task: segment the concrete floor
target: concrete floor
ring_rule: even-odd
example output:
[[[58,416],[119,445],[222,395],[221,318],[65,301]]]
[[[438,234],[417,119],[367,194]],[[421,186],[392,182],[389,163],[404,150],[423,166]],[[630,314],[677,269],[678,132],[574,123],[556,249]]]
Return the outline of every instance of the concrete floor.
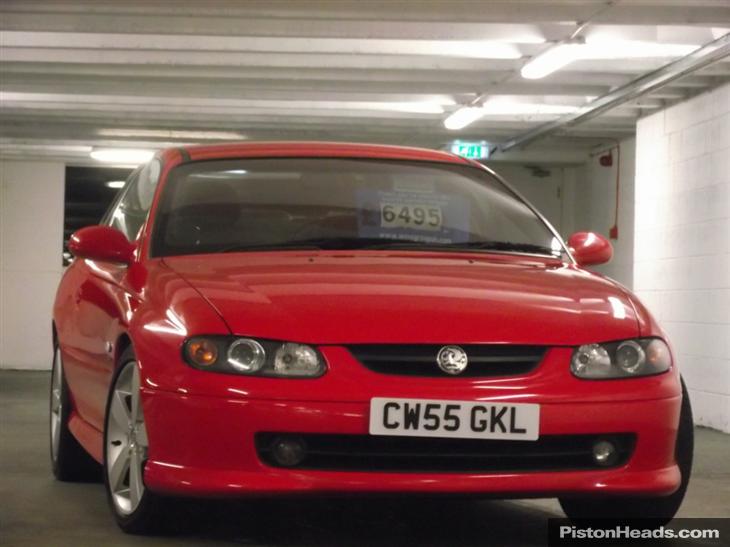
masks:
[[[112,520],[101,484],[76,484],[55,482],[50,472],[48,458],[47,409],[48,373],[1,371],[0,379],[0,544],[4,546],[105,547],[128,545],[257,545],[318,546],[385,545],[463,546],[487,544],[529,546],[546,544],[547,518],[563,516],[555,500],[522,501],[392,500],[360,499],[239,502],[195,502],[185,507],[183,526],[163,537],[137,537],[124,535]],[[687,497],[679,515],[688,517],[730,517],[730,436],[698,428],[694,472]]]

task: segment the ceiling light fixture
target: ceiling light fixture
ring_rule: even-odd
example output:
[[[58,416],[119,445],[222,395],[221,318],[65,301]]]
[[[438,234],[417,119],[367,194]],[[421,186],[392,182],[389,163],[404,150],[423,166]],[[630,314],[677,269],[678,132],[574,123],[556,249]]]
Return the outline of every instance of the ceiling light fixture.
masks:
[[[119,189],[123,187],[125,183],[125,181],[109,181],[105,183],[106,187],[114,189]]]
[[[492,98],[479,106],[463,106],[444,120],[445,128],[451,130],[460,130],[485,116],[501,116],[560,115],[576,112],[580,107],[572,105],[541,103],[530,103],[501,98]]]
[[[149,150],[135,149],[107,148],[95,148],[90,153],[90,157],[95,160],[105,163],[110,163],[130,165],[138,165],[150,160],[155,153]]]
[[[455,111],[444,120],[444,128],[451,130],[458,130],[463,128],[478,120],[485,114],[484,109],[480,106],[464,106]]]
[[[540,79],[554,72],[580,58],[582,54],[582,49],[584,45],[581,41],[576,40],[557,44],[549,48],[531,59],[522,67],[521,72],[522,77],[528,79]]]
[[[662,43],[632,40],[621,40],[602,34],[585,37],[585,40],[578,38],[558,43],[529,60],[521,69],[522,77],[528,79],[540,79],[576,61],[588,60],[644,59],[681,57],[691,53],[702,46],[690,44]]]

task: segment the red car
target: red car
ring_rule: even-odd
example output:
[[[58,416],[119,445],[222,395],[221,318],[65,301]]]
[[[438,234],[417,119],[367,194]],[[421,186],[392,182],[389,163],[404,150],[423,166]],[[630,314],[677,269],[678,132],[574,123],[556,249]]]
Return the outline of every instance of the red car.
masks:
[[[68,245],[75,258],[60,283],[53,312],[54,356],[51,397],[51,452],[54,475],[61,480],[81,479],[98,472],[102,463],[110,506],[124,531],[141,533],[154,528],[168,496],[247,496],[343,493],[467,494],[506,497],[558,497],[568,517],[673,517],[689,481],[693,446],[691,408],[665,335],[645,307],[624,286],[582,267],[611,259],[611,244],[597,233],[576,233],[566,244],[540,214],[496,174],[482,165],[444,152],[389,146],[319,143],[250,143],[168,149],[134,172],[101,224],[77,231]]]

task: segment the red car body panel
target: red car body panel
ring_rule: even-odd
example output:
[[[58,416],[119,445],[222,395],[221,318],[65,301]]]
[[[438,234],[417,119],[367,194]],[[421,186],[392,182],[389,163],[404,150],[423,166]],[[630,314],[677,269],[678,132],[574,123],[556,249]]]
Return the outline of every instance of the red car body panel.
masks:
[[[500,343],[553,345],[577,345],[594,340],[616,340],[636,336],[638,327],[635,311],[622,290],[609,281],[554,260],[521,258],[507,255],[477,256],[466,254],[433,253],[355,252],[304,253],[303,252],[227,254],[208,257],[202,260],[200,256],[168,257],[163,261],[196,288],[223,317],[233,333],[313,343],[377,343],[381,341],[400,343]],[[440,320],[424,316],[435,312]],[[620,306],[618,319],[612,306]]]
[[[394,146],[348,143],[310,142],[260,142],[255,143],[191,146],[184,149],[192,161],[228,158],[275,157],[350,157],[428,161],[454,163],[473,163],[468,160],[446,152],[425,149]]]
[[[544,405],[541,420],[541,435],[625,430],[628,424],[640,434],[634,455],[628,464],[616,469],[592,471],[508,473],[401,473],[289,470],[269,467],[260,462],[252,442],[253,434],[262,427],[283,431],[316,432],[335,431],[339,433],[368,434],[368,403],[289,401],[284,405],[277,401],[186,396],[150,390],[145,398],[145,416],[153,424],[165,424],[164,429],[147,431],[157,440],[145,473],[146,485],[161,492],[201,496],[325,492],[362,492],[487,493],[502,497],[555,496],[559,494],[600,492],[663,495],[675,491],[680,479],[679,470],[673,462],[675,423],[679,418],[679,397],[655,401],[638,401],[619,405],[614,403],[589,404],[583,403]],[[455,387],[459,398],[465,392]]]
[[[186,495],[233,495],[316,492],[420,492],[477,493],[510,496],[552,496],[564,493],[624,493],[658,495],[672,493],[681,481],[673,453],[682,396],[677,368],[656,376],[608,381],[582,381],[568,370],[573,347],[581,344],[651,336],[666,337],[639,299],[613,281],[556,259],[495,253],[446,253],[403,251],[289,251],[149,258],[148,247],[152,222],[148,221],[136,244],[136,258],[130,266],[78,258],[62,277],[54,308],[54,326],[72,399],[71,431],[97,460],[101,460],[105,405],[117,359],[130,342],[138,357],[149,449],[144,481],[151,490]],[[253,434],[264,430],[368,435],[369,400],[375,397],[527,402],[541,404],[540,434],[636,433],[637,442],[630,460],[619,468],[579,471],[503,473],[397,473],[287,470],[264,465],[255,451]],[[522,376],[482,378],[442,378],[385,376],[363,367],[345,346],[352,343],[533,344],[551,347],[537,368]],[[240,335],[315,344],[327,362],[328,372],[317,379],[286,379],[219,374],[193,369],[182,360],[182,345],[187,336],[202,335]],[[464,163],[473,163],[442,152],[384,146],[322,143],[259,143],[192,147],[164,151],[157,156],[164,166],[149,216],[152,220],[169,171],[181,162],[233,157],[362,157]]]

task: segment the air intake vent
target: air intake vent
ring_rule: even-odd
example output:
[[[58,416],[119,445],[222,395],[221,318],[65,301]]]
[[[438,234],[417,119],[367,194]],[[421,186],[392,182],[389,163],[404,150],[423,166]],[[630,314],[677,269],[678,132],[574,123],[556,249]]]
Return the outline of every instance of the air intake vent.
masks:
[[[301,443],[303,458],[290,468],[327,470],[406,472],[448,472],[457,473],[490,472],[525,472],[603,469],[626,464],[635,446],[635,435],[626,433],[603,435],[546,435],[533,442],[518,441],[392,437],[382,437],[367,435],[257,433],[255,439],[259,458],[270,466],[282,467],[274,456],[274,448],[278,439],[292,437]],[[610,439],[616,451],[616,457],[607,465],[598,464],[594,457],[594,444]]]

